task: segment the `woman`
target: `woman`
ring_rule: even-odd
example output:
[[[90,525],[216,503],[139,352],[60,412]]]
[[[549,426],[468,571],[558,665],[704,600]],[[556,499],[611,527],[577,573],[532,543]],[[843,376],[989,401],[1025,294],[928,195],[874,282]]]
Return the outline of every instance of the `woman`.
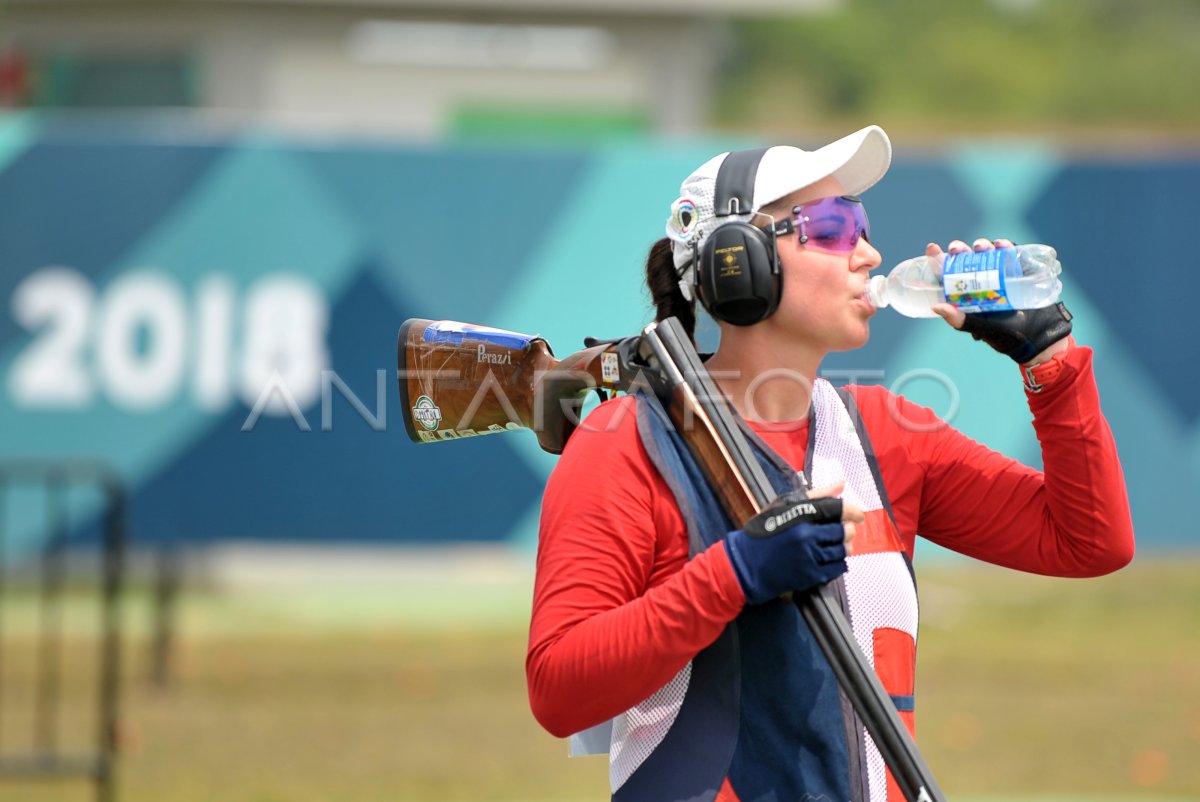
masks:
[[[937,313],[1019,363],[1043,454],[1042,474],[967,438],[924,409],[873,385],[836,389],[817,377],[824,355],[865,345],[874,309],[863,294],[870,271],[881,264],[859,195],[881,178],[890,164],[890,143],[881,128],[869,127],[813,152],[784,147],[717,155],[685,180],[662,239],[651,248],[646,274],[659,319],[674,315],[693,327],[693,295],[720,322],[721,344],[706,366],[742,418],[777,491],[810,486],[842,498],[842,522],[788,521],[769,510],[739,530],[724,518],[710,490],[689,478],[688,458],[653,397],[624,397],[602,404],[573,436],[547,485],[543,508],[527,671],[533,713],[549,732],[565,737],[610,721],[610,780],[616,800],[901,800],[900,794],[793,605],[778,597],[833,581],[859,643],[911,729],[917,609],[911,562],[916,534],[966,555],[1026,571],[1062,576],[1094,576],[1117,570],[1133,557],[1133,535],[1123,478],[1111,435],[1100,411],[1088,348],[1074,344],[1065,306],[999,315],[966,315],[944,304]],[[976,250],[1012,244],[975,240]]]

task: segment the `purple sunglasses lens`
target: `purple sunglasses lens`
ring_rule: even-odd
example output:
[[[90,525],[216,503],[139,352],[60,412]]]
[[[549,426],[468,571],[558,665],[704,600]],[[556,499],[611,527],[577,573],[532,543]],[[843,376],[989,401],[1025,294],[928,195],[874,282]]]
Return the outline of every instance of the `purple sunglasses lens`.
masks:
[[[863,204],[856,199],[837,196],[823,199],[794,208],[795,224],[802,243],[815,249],[837,252],[849,252],[855,249],[861,236],[870,237],[869,221]]]

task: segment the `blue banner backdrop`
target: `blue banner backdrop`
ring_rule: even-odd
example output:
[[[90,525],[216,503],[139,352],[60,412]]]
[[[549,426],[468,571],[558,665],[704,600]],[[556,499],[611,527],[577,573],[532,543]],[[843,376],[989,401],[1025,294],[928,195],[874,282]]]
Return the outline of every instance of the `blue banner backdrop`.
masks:
[[[533,542],[541,489],[553,462],[527,433],[480,438],[452,445],[415,446],[406,438],[395,392],[395,335],[405,317],[449,318],[544,335],[562,356],[580,346],[582,337],[632,334],[651,318],[640,278],[647,248],[660,234],[680,179],[712,153],[747,142],[628,143],[570,148],[322,144],[256,134],[190,142],[163,141],[151,129],[64,127],[12,116],[0,124],[0,457],[98,458],[116,467],[130,484],[135,542],[236,540],[417,543],[473,541]],[[1184,506],[1200,482],[1200,346],[1190,312],[1168,303],[1196,272],[1192,252],[1180,245],[1195,216],[1200,157],[1075,160],[1040,146],[970,144],[930,159],[906,156],[903,141],[891,174],[865,197],[886,266],[953,237],[1002,236],[1057,245],[1079,340],[1096,348],[1102,399],[1122,452],[1142,548],[1192,547]],[[867,348],[828,360],[825,374],[835,382],[882,383],[936,409],[974,438],[1036,466],[1039,458],[1018,376],[1008,362],[936,321],[911,321],[883,311]],[[18,541],[36,528],[14,520]]]

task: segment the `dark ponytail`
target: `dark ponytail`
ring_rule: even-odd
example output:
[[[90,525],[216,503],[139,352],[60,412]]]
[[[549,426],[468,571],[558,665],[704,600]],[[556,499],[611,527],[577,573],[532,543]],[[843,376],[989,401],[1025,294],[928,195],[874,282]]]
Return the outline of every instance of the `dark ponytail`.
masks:
[[[695,303],[685,298],[679,286],[679,278],[674,264],[670,238],[665,237],[655,242],[651,248],[647,259],[646,270],[646,281],[656,312],[655,320],[660,321],[673,316],[677,318],[693,341],[696,322]]]

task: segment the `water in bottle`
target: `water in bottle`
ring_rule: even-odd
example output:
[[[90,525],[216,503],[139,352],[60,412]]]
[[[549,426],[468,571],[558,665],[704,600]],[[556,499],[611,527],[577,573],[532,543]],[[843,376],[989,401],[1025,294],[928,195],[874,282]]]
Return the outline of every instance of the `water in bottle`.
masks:
[[[1062,269],[1055,250],[1052,246],[1031,244],[990,250],[916,257],[900,263],[886,276],[874,275],[867,284],[867,298],[878,308],[890,306],[908,317],[935,317],[930,306],[948,301],[965,312],[991,312],[1041,308],[1057,302],[1062,286],[1058,277]]]

